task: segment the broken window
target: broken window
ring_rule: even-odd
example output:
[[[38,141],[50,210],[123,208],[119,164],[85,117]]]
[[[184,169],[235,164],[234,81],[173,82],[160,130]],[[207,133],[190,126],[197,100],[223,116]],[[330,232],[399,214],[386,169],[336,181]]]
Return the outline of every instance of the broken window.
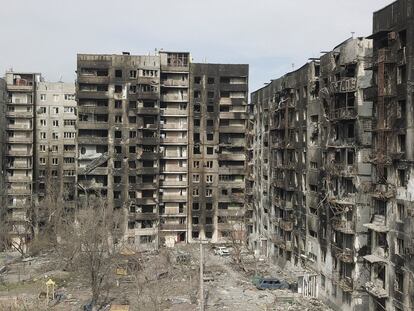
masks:
[[[208,149],[206,151],[208,152],[206,153],[210,155],[213,154],[213,147],[207,147],[206,149]]]
[[[403,293],[404,291],[404,274],[401,272],[397,272],[396,270],[395,276],[395,280],[396,284],[395,289],[400,292]]]
[[[401,153],[404,153],[406,149],[405,146],[406,140],[406,136],[403,134],[399,135],[398,136],[398,140],[397,151]]]
[[[353,123],[349,123],[347,126],[347,138],[354,138],[355,134],[354,129],[354,125]]]
[[[405,118],[406,110],[406,101],[404,100],[400,100],[399,102],[398,100],[397,113],[397,118],[403,119]]]
[[[207,112],[211,112],[210,113],[214,112],[214,106],[212,105],[207,105]]]
[[[130,78],[135,79],[137,76],[137,71],[135,70],[130,70],[129,75],[130,73]]]
[[[405,187],[407,185],[406,180],[406,171],[403,169],[399,169],[397,170],[398,178],[398,185],[401,187]]]
[[[209,77],[207,80],[207,83],[210,84],[214,84],[215,80],[213,77]]]
[[[400,203],[397,203],[397,221],[403,222],[405,218],[405,208],[404,204]]]
[[[355,160],[355,158],[354,160],[355,155],[353,150],[347,150],[347,164],[349,165],[353,165]]]
[[[122,93],[122,85],[115,85],[115,93]]]
[[[116,69],[115,72],[115,77],[118,78],[122,78],[122,70],[120,69]]]

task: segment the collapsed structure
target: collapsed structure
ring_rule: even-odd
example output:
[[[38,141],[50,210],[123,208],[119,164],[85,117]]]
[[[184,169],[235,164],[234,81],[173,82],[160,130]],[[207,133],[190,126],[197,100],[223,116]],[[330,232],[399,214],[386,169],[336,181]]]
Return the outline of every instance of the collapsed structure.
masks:
[[[413,296],[414,290],[412,243],[413,239],[411,174],[413,151],[411,122],[412,98],[412,62],[413,2],[406,0],[399,0],[374,14],[374,33],[368,38],[352,38],[299,69],[271,82],[251,95],[251,103],[254,108],[254,131],[249,147],[254,149],[253,210],[253,231],[249,239],[257,252],[271,258],[281,266],[304,266],[315,272],[318,296],[338,310],[384,310],[412,310],[414,306]]]

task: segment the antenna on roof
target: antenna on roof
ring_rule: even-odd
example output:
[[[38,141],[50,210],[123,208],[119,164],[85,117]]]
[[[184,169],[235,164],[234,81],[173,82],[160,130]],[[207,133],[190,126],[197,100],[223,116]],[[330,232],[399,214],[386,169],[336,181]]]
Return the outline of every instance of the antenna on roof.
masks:
[[[354,38],[354,36],[355,32],[353,30],[351,33],[351,37]]]
[[[293,63],[290,65],[292,66],[292,70],[294,70],[295,66],[295,64]]]
[[[61,75],[59,79],[60,80],[58,81],[63,83],[62,78],[63,80],[63,76]]]

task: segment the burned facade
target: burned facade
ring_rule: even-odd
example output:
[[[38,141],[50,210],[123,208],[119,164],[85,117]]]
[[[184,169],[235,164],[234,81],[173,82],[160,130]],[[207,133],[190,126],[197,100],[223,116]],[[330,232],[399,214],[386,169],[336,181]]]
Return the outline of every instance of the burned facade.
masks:
[[[405,115],[407,90],[401,94],[398,105],[393,105],[393,109],[384,109],[380,90],[386,89],[384,79],[378,77],[377,71],[384,73],[384,67],[392,69],[392,64],[383,65],[377,60],[376,43],[368,39],[352,38],[299,69],[275,80],[252,94],[252,104],[254,108],[254,158],[253,233],[250,239],[257,252],[271,258],[281,266],[299,266],[308,268],[316,274],[318,282],[318,295],[338,310],[362,310],[369,302],[371,310],[393,310],[402,306],[401,310],[409,310],[410,302],[407,293],[411,285],[409,260],[404,262],[401,258],[408,258],[407,247],[410,224],[399,225],[397,219],[405,219],[409,209],[409,196],[397,198],[399,186],[401,196],[408,194],[408,171],[400,174],[401,166],[406,150],[405,145],[407,132],[402,129],[408,121],[400,122]],[[394,284],[398,284],[401,305],[395,301],[384,304],[395,288]],[[388,180],[378,179],[378,168],[388,167],[396,164],[395,171],[383,170]],[[405,84],[396,72],[404,72],[403,68],[394,68],[394,85]],[[395,268],[397,259],[401,266],[397,272],[384,268],[388,264]],[[395,111],[397,118],[388,120],[383,114]],[[403,252],[398,256],[388,256],[390,243],[394,253]],[[396,200],[395,216],[390,212],[392,200]],[[400,234],[397,229],[390,230],[391,223],[400,226]],[[385,131],[384,126],[397,126],[393,131]],[[389,103],[394,103],[393,97],[387,96]],[[398,52],[405,51],[403,43]],[[403,162],[406,169],[408,160]]]
[[[126,238],[131,244],[141,248],[156,248],[158,244],[172,246],[176,243],[189,242],[203,238],[216,241],[220,235],[226,235],[224,226],[232,220],[227,214],[219,225],[218,209],[221,202],[222,209],[233,208],[240,216],[244,209],[245,132],[246,128],[247,66],[231,65],[208,65],[191,63],[190,53],[161,51],[155,56],[110,55],[78,55],[78,81],[77,89],[78,111],[78,179],[81,187],[79,197],[96,192],[107,198],[109,206],[128,209],[128,222],[126,228]],[[228,188],[229,194],[224,198],[217,193],[219,188]]]
[[[414,237],[413,208],[413,167],[412,162],[414,158],[413,131],[413,64],[414,2],[407,0],[399,0],[381,10],[374,13],[373,38],[373,53],[371,62],[367,68],[373,72],[373,86],[366,90],[366,97],[373,101],[373,147],[369,158],[373,167],[370,218],[365,226],[368,230],[368,254],[364,258],[369,274],[368,282],[364,286],[369,295],[369,304],[371,310],[410,310],[414,309],[413,246]]]
[[[91,194],[96,194],[105,198],[110,206],[115,209],[126,208],[128,212],[128,220],[126,225],[128,242],[132,244],[143,245],[142,247],[156,247],[156,237],[158,233],[157,222],[159,213],[158,204],[158,197],[160,161],[159,157],[160,143],[159,134],[160,66],[158,57],[147,56],[113,55],[78,55],[77,72],[78,134],[78,167],[77,171],[79,187],[78,194],[81,200]]]
[[[5,164],[6,157],[5,159],[6,143],[6,130],[5,132],[6,124],[6,107],[7,95],[6,84],[5,80],[0,78],[0,190],[0,223],[4,224],[6,220],[7,213],[6,198],[5,177],[6,171]],[[3,249],[4,245],[0,247],[0,249]]]
[[[248,117],[247,102],[248,80],[248,65],[195,64],[191,64],[191,87],[189,156],[191,160],[189,170],[189,207],[188,219],[189,225],[189,241],[207,239],[213,242],[224,241],[235,237],[232,232],[244,233],[245,227],[244,219],[246,156],[246,130]]]
[[[6,131],[5,144],[6,170],[5,179],[6,185],[5,189],[6,195],[7,217],[7,221],[10,226],[11,234],[11,238],[18,247],[23,247],[26,241],[30,238],[31,230],[29,223],[33,213],[32,209],[34,189],[33,184],[34,180],[34,158],[35,121],[36,97],[35,95],[36,85],[40,80],[40,74],[34,73],[27,73],[7,72],[5,77],[7,94],[6,107]]]
[[[254,115],[255,141],[253,142],[255,163],[255,179],[253,197],[253,236],[257,239],[253,243],[258,251],[263,255],[270,257],[281,266],[299,265],[305,252],[306,230],[306,153],[307,131],[306,120],[307,116],[306,108],[311,100],[315,97],[315,92],[311,89],[319,69],[318,62],[311,62],[299,69],[271,82],[265,87],[252,94],[252,103],[255,110]]]
[[[320,274],[320,294],[332,305],[343,310],[361,310],[366,306],[367,298],[363,285],[367,277],[363,256],[367,254],[367,230],[364,225],[370,216],[370,207],[371,165],[367,157],[371,154],[372,134],[372,102],[364,98],[364,90],[371,85],[371,72],[364,69],[372,52],[372,41],[367,39],[359,38],[348,40],[320,58],[319,95],[319,102],[314,105],[314,111],[308,110],[308,127],[312,132],[308,146],[320,146],[319,150],[308,152],[308,172],[309,193],[308,210],[312,225],[308,229],[308,246],[315,250],[314,262],[309,266]]]

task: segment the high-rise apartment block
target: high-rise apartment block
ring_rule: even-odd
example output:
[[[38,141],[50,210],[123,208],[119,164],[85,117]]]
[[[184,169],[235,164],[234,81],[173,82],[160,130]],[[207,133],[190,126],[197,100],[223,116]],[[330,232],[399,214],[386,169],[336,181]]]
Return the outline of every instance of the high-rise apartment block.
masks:
[[[366,90],[366,96],[373,101],[372,152],[369,158],[373,167],[371,195],[370,217],[365,225],[368,230],[368,239],[367,254],[364,258],[368,272],[369,280],[364,286],[370,296],[369,305],[372,310],[414,310],[414,250],[413,192],[414,128],[413,106],[414,102],[413,94],[414,66],[413,62],[414,44],[414,2],[409,0],[399,0],[374,13],[372,62],[368,67],[373,72],[373,86]]]
[[[189,211],[188,215],[189,229],[189,240],[207,239],[213,242],[223,241],[236,237],[229,236],[236,232],[243,234],[245,229],[245,211],[244,207],[246,160],[246,133],[248,117],[248,108],[246,99],[248,88],[248,65],[191,64],[190,76],[191,80],[190,118],[189,169]]]
[[[32,208],[34,189],[33,185],[34,179],[34,141],[36,126],[35,128],[34,118],[36,103],[36,85],[40,80],[40,74],[34,73],[23,73],[7,72],[5,77],[7,90],[6,115],[6,136],[5,140],[6,166],[5,182],[7,217],[12,235],[17,244],[21,244],[25,242],[30,235],[28,221],[32,215]]]
[[[244,198],[245,142],[248,69],[246,65],[192,64],[189,52],[161,52],[154,56],[112,55],[78,55],[78,151],[78,178],[81,189],[79,195],[97,191],[107,199],[110,206],[128,209],[128,221],[124,236],[130,243],[142,249],[158,247],[159,243],[172,247],[176,243],[205,239],[215,241],[228,237],[235,215],[219,215],[219,210],[230,209],[242,220],[244,211]]]
[[[6,169],[5,165],[6,161],[5,155],[6,147],[6,130],[5,132],[6,124],[6,109],[7,95],[6,84],[5,80],[0,78],[0,223],[4,225],[6,221],[7,210],[6,201],[6,194],[5,181]],[[0,246],[1,250],[4,246]]]
[[[282,266],[306,267],[315,273],[308,276],[318,295],[336,310],[413,310],[413,254],[411,250],[414,237],[412,215],[411,163],[414,156],[412,122],[412,64],[413,2],[406,0],[399,0],[374,14],[374,33],[368,38],[351,38],[295,71],[287,74],[252,93],[251,100],[254,108],[253,139],[249,140],[249,146],[253,151],[254,169],[253,174],[253,231],[249,239],[257,252],[271,258]]]
[[[35,123],[36,127],[35,148],[35,179],[37,202],[41,202],[46,196],[61,197],[65,203],[73,205],[76,191],[76,162],[77,156],[76,127],[77,117],[76,112],[75,87],[74,83],[52,82],[41,82],[36,84],[36,104]]]

